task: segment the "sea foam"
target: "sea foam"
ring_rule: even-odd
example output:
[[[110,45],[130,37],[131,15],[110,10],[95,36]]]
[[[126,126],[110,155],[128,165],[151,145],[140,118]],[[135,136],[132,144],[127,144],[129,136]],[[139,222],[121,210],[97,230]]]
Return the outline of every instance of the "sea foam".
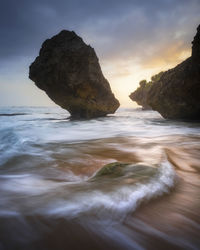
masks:
[[[172,187],[174,186],[177,179],[176,174],[171,164],[167,161],[161,163],[160,167],[158,168],[156,176],[152,178],[146,183],[140,183],[128,185],[124,185],[118,188],[111,192],[104,192],[100,190],[91,190],[87,192],[80,192],[75,195],[69,200],[59,200],[45,209],[45,213],[49,215],[59,216],[63,217],[64,216],[71,218],[76,217],[84,213],[91,212],[98,218],[107,218],[120,220],[124,218],[128,213],[135,211],[142,201],[146,201],[169,192]]]

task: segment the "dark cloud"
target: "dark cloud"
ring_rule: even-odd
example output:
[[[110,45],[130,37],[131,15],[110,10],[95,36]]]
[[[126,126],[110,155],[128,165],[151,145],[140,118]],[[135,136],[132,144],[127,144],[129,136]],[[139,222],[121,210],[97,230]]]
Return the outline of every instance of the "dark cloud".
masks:
[[[0,14],[0,61],[13,60],[22,57],[32,57],[36,56],[40,47],[42,42],[47,38],[52,36],[62,29],[67,29],[74,30],[84,38],[84,40],[94,46],[97,51],[98,55],[106,60],[111,60],[114,58],[121,58],[134,57],[140,60],[142,56],[151,57],[156,51],[156,47],[166,44],[175,42],[181,39],[184,41],[183,47],[190,41],[195,27],[200,21],[200,0],[155,0],[153,1],[131,0],[52,0],[6,0],[1,3]]]
[[[110,77],[109,81],[121,103],[126,103],[128,99],[128,95],[136,88],[139,78],[150,77],[153,72],[160,71],[177,63],[180,56],[191,47],[190,43],[195,33],[196,28],[200,21],[200,0],[0,0],[0,105],[40,105],[49,104],[48,98],[37,89],[32,83],[28,81],[28,72],[30,64],[38,54],[40,48],[43,41],[53,36],[63,29],[73,30],[83,38],[85,42],[94,47],[102,65],[106,77]]]
[[[1,3],[0,14],[0,37],[1,35],[0,57],[8,57],[32,52],[29,50],[36,48],[41,41],[62,29],[73,29],[80,30],[84,23],[88,21],[92,25],[96,19],[98,21],[100,17],[108,16],[111,18],[117,13],[119,9],[125,8],[126,4],[123,5],[119,4],[115,4],[115,1],[76,1],[78,0],[68,1],[65,0],[61,1],[57,0],[53,1],[30,0],[6,0]]]

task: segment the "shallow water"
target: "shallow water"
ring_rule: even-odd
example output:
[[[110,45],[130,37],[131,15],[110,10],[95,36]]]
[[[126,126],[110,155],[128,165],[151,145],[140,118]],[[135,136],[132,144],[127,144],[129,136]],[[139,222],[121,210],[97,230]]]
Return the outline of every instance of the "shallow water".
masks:
[[[68,119],[69,114],[60,108],[10,107],[0,108],[0,249],[169,249],[199,249],[200,241],[200,181],[200,124],[177,121],[169,121],[164,119],[156,112],[137,109],[121,109],[114,115],[90,120],[72,121]],[[117,161],[131,163],[133,167],[123,176],[95,178],[96,173],[106,164]],[[145,165],[145,171],[140,171],[142,165]],[[150,175],[152,167],[154,174]]]

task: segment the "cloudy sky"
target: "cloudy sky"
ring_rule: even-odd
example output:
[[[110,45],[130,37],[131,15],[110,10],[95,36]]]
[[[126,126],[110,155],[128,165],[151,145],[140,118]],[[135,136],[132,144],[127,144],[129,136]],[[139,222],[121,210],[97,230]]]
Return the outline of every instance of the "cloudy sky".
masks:
[[[139,81],[143,79],[149,79],[151,75],[174,66],[190,55],[191,51],[191,42],[196,32],[196,28],[200,22],[200,0],[2,0],[0,10],[0,106],[15,105],[36,105],[40,106],[53,104],[43,92],[36,87],[32,81],[28,79],[28,72],[30,63],[35,59],[44,40],[51,37],[63,29],[73,30],[82,37],[84,41],[94,47],[100,62],[104,75],[109,81],[113,91],[123,106],[135,105],[129,100],[128,96],[137,86]]]

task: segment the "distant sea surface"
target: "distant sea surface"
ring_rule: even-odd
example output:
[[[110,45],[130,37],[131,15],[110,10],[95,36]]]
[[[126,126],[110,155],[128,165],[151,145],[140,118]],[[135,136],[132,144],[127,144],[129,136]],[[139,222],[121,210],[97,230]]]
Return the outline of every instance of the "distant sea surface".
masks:
[[[86,120],[70,120],[68,112],[57,107],[5,107],[0,109],[0,250],[21,249],[19,250],[75,249],[199,249],[200,245],[200,123],[164,120],[156,111],[143,111],[139,109],[120,109],[113,115],[96,119]],[[96,179],[98,171],[107,163],[120,162],[133,164],[127,170],[125,175],[102,176]],[[151,175],[152,169],[155,174]]]

